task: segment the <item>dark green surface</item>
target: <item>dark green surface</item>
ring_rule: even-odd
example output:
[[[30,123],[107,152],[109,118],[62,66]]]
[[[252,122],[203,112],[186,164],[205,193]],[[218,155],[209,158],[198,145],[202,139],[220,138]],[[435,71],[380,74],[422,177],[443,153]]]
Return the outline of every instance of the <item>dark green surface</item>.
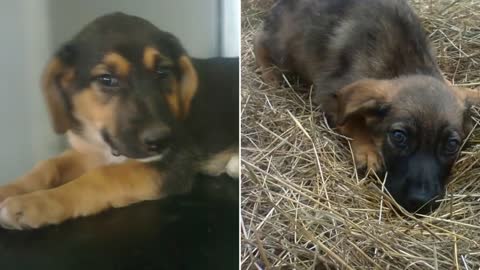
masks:
[[[55,226],[33,231],[10,231],[0,230],[0,270],[43,269],[89,269],[211,269],[238,269],[239,257],[239,234],[238,181],[223,176],[215,178],[200,176],[192,194],[156,201],[140,203],[121,209],[110,210],[97,216],[79,219]]]

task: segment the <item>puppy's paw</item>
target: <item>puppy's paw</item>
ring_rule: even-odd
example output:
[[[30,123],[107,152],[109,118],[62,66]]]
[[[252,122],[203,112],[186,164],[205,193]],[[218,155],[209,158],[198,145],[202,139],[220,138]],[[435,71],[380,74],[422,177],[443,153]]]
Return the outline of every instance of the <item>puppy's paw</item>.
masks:
[[[269,86],[274,88],[278,88],[281,86],[282,78],[283,80],[281,72],[278,69],[274,68],[270,68],[262,70],[262,78],[263,82],[267,84]]]
[[[228,162],[226,166],[226,172],[230,177],[235,178],[239,178],[240,173],[239,166],[239,155],[237,154],[238,155],[233,155]]]
[[[354,149],[354,155],[357,169],[362,170],[366,172],[370,170],[377,172],[381,170],[383,166],[383,159],[379,153],[374,146],[367,145],[363,146],[360,146]]]
[[[44,191],[32,193],[8,198],[0,204],[0,226],[7,229],[12,229],[21,230],[38,228],[50,224],[57,224],[65,219],[65,205],[58,201],[49,197]]]

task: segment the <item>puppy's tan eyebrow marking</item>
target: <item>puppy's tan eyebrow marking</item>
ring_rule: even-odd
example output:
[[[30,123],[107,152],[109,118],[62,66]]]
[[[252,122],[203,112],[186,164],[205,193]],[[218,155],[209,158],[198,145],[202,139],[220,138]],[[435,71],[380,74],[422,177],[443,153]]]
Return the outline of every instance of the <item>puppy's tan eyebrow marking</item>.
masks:
[[[105,64],[114,68],[116,73],[121,76],[127,76],[130,70],[130,64],[128,60],[119,54],[114,52],[109,52],[111,53],[107,53],[103,59],[103,61]]]
[[[101,75],[110,73],[108,66],[105,64],[98,64],[91,70],[90,75],[94,77],[99,76]]]
[[[157,61],[160,61],[162,65],[169,66],[173,65],[172,61],[168,58],[163,55],[156,49],[152,47],[148,46],[144,48],[143,63],[148,70],[154,70],[156,66]]]

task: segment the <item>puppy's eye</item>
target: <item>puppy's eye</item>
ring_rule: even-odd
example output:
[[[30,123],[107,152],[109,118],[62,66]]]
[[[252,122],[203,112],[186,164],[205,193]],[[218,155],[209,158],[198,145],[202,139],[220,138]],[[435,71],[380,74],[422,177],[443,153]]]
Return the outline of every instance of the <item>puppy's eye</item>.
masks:
[[[445,146],[445,150],[447,154],[452,155],[456,153],[457,153],[460,148],[461,143],[458,139],[454,138],[450,138],[447,142]]]
[[[157,67],[155,71],[160,78],[165,78],[169,76],[171,72],[170,68],[168,67],[162,66],[158,66],[160,67]]]
[[[407,135],[404,131],[400,130],[394,130],[390,132],[390,139],[394,145],[404,148],[407,144]]]
[[[102,85],[108,88],[114,88],[119,86],[119,79],[109,74],[104,74],[97,77],[96,76],[96,81]]]

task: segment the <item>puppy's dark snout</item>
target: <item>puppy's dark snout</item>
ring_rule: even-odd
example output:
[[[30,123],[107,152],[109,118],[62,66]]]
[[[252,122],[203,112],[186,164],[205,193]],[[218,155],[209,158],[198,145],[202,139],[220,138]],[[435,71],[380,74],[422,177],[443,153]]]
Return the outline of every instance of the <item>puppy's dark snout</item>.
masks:
[[[152,126],[154,127],[149,127],[143,130],[140,135],[140,139],[142,143],[146,146],[149,151],[154,152],[159,152],[163,150],[167,146],[169,141],[171,137],[171,131],[168,127],[162,126]]]
[[[407,205],[407,210],[411,212],[416,212],[420,214],[424,214],[428,213],[432,211],[438,207],[438,203],[435,201],[440,198],[440,194],[433,192],[425,192],[415,191],[409,193],[406,199]]]
[[[406,204],[406,209],[411,212],[417,212],[415,213],[425,214],[431,212],[437,208],[439,204],[437,200],[443,197],[440,181],[437,177],[424,177],[426,176],[408,180],[409,185],[405,200]]]

